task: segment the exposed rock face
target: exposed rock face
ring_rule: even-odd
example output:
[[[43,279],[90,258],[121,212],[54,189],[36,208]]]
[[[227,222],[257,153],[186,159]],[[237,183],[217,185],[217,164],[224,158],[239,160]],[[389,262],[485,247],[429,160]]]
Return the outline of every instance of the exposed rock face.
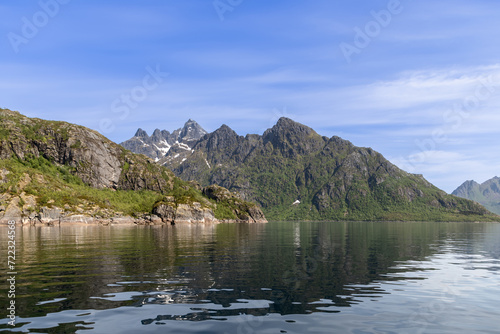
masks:
[[[248,211],[248,215],[244,216],[242,220],[253,223],[266,223],[267,221],[261,209],[256,206],[251,206],[253,207],[248,208],[247,213]]]
[[[190,151],[193,144],[207,133],[196,121],[189,119],[182,128],[176,130],[171,133],[169,131],[156,129],[150,138],[147,132],[139,128],[134,136],[130,139],[121,143],[122,146],[135,153],[143,154],[157,161],[164,157],[170,150],[174,150],[177,152]]]
[[[90,130],[67,124],[61,124],[65,131],[64,133],[56,132],[52,127],[41,126],[38,130],[34,137],[30,138],[24,135],[22,129],[17,129],[17,140],[9,143],[9,146],[5,141],[0,143],[0,159],[6,159],[14,155],[20,159],[23,159],[29,156],[37,157],[42,155],[48,159],[57,163],[69,165],[75,168],[83,181],[94,187],[100,188],[109,187],[117,187],[119,181],[121,170],[121,164],[118,158],[121,152],[116,145],[112,145],[100,135]],[[30,120],[26,118],[25,125],[30,126]]]
[[[153,214],[157,215],[163,222],[169,224],[173,224],[175,220],[176,214],[176,206],[173,200],[171,201],[164,201],[156,203],[156,204],[153,208]]]
[[[492,212],[500,215],[500,177],[495,177],[489,180],[488,180],[481,184],[477,183],[476,181],[470,180],[465,182],[455,190],[451,193],[454,195],[460,197],[465,198],[476,201],[484,206]]]
[[[8,159],[14,156],[21,160],[31,157],[37,158],[41,156],[57,164],[71,166],[77,176],[90,186],[96,188],[130,189],[135,190],[146,189],[156,191],[171,189],[171,179],[173,175],[168,171],[163,171],[151,162],[139,156],[131,154],[95,131],[76,125],[63,122],[46,121],[38,119],[32,119],[15,112],[7,110],[0,110],[0,121],[2,128],[11,133],[8,140],[0,140],[0,159]],[[147,168],[148,163],[151,167]]]
[[[212,223],[216,221],[214,216],[213,211],[207,208],[202,208],[200,203],[192,203],[195,205],[191,206],[186,204],[179,204],[176,211],[174,223],[184,223],[182,222],[189,223]]]
[[[153,209],[153,213],[162,219],[165,224],[172,224],[185,222],[188,223],[211,223],[219,221],[215,217],[212,209],[203,206],[201,203],[195,202],[191,205],[182,204],[175,204],[172,197],[166,197],[165,199],[156,203]],[[226,202],[230,202],[236,218],[231,221],[237,221],[251,223],[266,223],[267,221],[261,210],[253,204],[244,201],[236,197],[236,195],[224,188],[214,185],[203,188],[203,194],[219,203]]]
[[[217,202],[221,202],[230,201],[234,209],[236,215],[238,219],[246,222],[257,223],[263,223],[267,222],[262,210],[255,205],[244,201],[238,198],[237,195],[222,187],[215,185],[211,185],[203,189],[203,194],[209,198],[214,200]]]

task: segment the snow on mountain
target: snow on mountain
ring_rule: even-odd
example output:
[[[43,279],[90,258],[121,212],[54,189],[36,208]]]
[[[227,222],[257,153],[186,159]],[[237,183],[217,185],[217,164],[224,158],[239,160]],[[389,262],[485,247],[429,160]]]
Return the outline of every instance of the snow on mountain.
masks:
[[[175,151],[180,150],[193,153],[192,148],[197,141],[207,133],[196,121],[189,119],[182,128],[175,130],[171,133],[169,131],[156,129],[150,137],[147,132],[139,128],[134,136],[130,139],[121,143],[123,147],[135,153],[143,154],[158,162],[168,154],[173,147]]]

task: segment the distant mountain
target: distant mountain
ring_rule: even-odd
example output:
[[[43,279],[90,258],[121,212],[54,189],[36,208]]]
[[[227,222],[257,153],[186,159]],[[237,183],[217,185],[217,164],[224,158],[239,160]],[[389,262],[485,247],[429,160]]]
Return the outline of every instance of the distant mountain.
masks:
[[[158,163],[168,167],[183,180],[195,180],[203,185],[217,184],[240,194],[242,198],[260,203],[267,217],[274,220],[483,220],[493,219],[485,208],[474,202],[449,195],[432,185],[421,176],[405,173],[372,149],[356,147],[348,141],[335,136],[331,138],[321,136],[312,129],[287,118],[281,118],[274,127],[265,131],[263,135],[251,134],[241,137],[226,125],[200,138],[189,150],[171,149]]]
[[[155,163],[145,156],[132,153],[93,130],[74,124],[26,117],[15,111],[0,108],[0,225],[15,221],[20,224],[53,224],[82,222],[87,223],[112,224],[124,223],[131,224],[161,224],[186,222],[199,223],[226,221],[265,222],[265,217],[255,204],[246,202],[226,189],[213,185],[202,188],[198,184],[182,181],[166,168]],[[187,142],[198,136],[196,126],[192,123],[174,137]]]
[[[171,133],[165,130],[156,129],[150,137],[147,132],[139,128],[134,136],[130,139],[121,143],[123,147],[135,153],[143,154],[157,161],[164,157],[172,148],[179,151],[191,150],[191,148],[201,137],[207,133],[196,121],[189,119],[182,128],[176,130]]]
[[[453,195],[464,198],[476,201],[486,207],[490,211],[500,215],[500,177],[495,177],[489,180],[488,180],[481,184],[471,180],[465,182],[455,190],[452,193]]]

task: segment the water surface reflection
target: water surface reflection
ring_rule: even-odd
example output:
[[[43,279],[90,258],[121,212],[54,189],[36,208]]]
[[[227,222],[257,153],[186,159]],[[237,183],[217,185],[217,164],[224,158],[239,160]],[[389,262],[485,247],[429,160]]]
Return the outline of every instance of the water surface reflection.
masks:
[[[390,328],[395,332],[412,332],[425,328],[451,332],[455,325],[436,317],[436,312],[459,321],[472,317],[462,309],[478,311],[472,324],[487,330],[491,313],[498,306],[500,255],[500,224],[359,222],[337,223],[302,223],[283,222],[264,224],[183,225],[156,227],[106,227],[92,226],[19,228],[16,241],[17,249],[18,293],[17,297],[18,331],[55,332],[110,332],[165,331],[188,333],[217,333],[241,331],[278,333],[282,331],[304,333],[316,328],[322,333],[335,327],[344,332],[371,331],[375,328]],[[6,242],[2,241],[2,252],[6,253]],[[455,305],[459,300],[464,304],[457,309]],[[3,320],[0,328],[9,328]],[[6,271],[6,263],[2,262],[2,271]],[[2,229],[2,240],[7,237]],[[2,305],[8,301],[2,296]]]

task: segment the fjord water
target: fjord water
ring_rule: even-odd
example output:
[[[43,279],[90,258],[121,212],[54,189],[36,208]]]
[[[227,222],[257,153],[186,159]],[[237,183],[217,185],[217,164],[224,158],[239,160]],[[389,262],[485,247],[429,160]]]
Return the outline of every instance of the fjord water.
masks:
[[[0,331],[44,333],[393,333],[497,333],[500,304],[500,224],[491,223],[373,222],[275,222],[266,224],[183,225],[146,227],[67,226],[61,227],[18,227],[16,235],[16,298],[17,327],[12,328],[5,317],[0,322]],[[7,273],[7,228],[1,227],[1,273]],[[6,316],[7,283],[2,279],[0,303]]]

